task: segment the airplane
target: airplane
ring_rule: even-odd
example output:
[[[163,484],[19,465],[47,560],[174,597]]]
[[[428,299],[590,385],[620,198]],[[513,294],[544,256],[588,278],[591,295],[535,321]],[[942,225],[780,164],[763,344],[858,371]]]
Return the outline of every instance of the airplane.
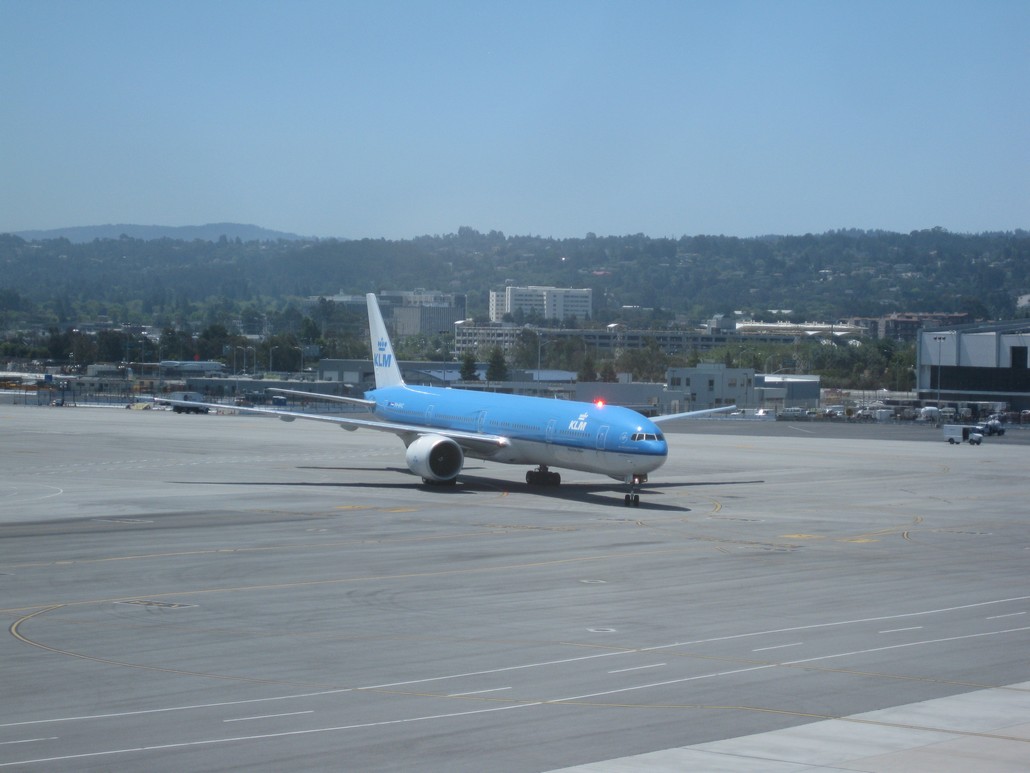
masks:
[[[376,387],[360,398],[317,394],[298,390],[268,389],[275,393],[362,405],[372,416],[369,420],[255,407],[235,407],[242,412],[273,415],[285,421],[303,419],[334,423],[347,430],[368,429],[393,433],[405,443],[407,467],[427,485],[454,485],[466,458],[521,465],[536,465],[525,474],[528,485],[557,486],[562,478],[552,467],[606,475],[630,486],[623,503],[639,507],[641,484],[667,460],[668,444],[659,427],[660,423],[735,409],[734,405],[647,418],[629,408],[597,402],[584,402],[405,384],[375,294],[366,294]]]

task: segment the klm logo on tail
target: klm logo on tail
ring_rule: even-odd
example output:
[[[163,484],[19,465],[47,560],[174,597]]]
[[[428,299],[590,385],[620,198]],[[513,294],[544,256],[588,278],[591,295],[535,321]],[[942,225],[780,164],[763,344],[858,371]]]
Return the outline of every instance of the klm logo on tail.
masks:
[[[379,338],[376,344],[377,351],[373,356],[373,360],[376,367],[390,367],[393,355],[389,351],[389,342],[384,338]]]

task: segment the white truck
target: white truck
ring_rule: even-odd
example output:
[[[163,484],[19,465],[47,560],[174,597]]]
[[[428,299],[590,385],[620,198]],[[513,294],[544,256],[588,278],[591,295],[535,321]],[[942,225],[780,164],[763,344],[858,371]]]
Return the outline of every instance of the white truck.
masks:
[[[953,444],[967,442],[971,445],[980,445],[982,441],[983,436],[980,432],[976,431],[976,427],[965,425],[952,425],[943,425],[943,437],[949,444]]]
[[[192,406],[188,405],[182,405],[181,402],[204,402],[205,396],[198,392],[179,391],[170,393],[164,400],[157,400],[158,403],[167,405],[171,404],[174,412],[179,413],[188,413],[205,414],[209,412],[208,407],[201,405]]]

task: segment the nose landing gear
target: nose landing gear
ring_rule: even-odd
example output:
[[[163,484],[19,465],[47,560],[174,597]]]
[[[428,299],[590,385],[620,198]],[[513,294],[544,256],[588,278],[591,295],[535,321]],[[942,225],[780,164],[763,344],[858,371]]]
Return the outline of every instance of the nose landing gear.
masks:
[[[640,495],[639,497],[640,486],[647,481],[647,474],[635,475],[627,476],[625,481],[630,488],[629,493],[625,494],[624,505],[638,507],[640,503]]]

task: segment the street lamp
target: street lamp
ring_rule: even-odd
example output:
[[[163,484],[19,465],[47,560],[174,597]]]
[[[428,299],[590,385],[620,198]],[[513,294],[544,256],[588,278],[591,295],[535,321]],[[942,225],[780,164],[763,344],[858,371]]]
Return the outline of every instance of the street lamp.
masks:
[[[933,340],[937,342],[938,346],[937,373],[937,403],[938,411],[940,410],[941,402],[941,388],[942,346],[944,341],[947,340],[947,336],[943,335],[934,335]],[[938,421],[940,417],[938,412]]]
[[[145,374],[145,346],[146,338],[144,335],[140,340],[140,375],[138,383],[138,390],[141,395],[143,393]]]
[[[269,349],[269,364],[268,368],[269,372],[273,372],[273,352],[279,348],[279,346],[270,346]]]
[[[617,360],[621,354],[624,332],[626,326],[622,323],[609,323],[606,328],[609,334],[614,337],[613,355],[613,359]]]
[[[538,349],[537,380],[541,380],[542,358],[542,348],[547,345],[553,343],[555,339],[543,340],[543,338],[538,332],[537,337]]]
[[[468,348],[468,337],[465,333],[465,328],[469,327],[474,321],[466,318],[462,320],[457,320],[453,322],[454,330],[454,348],[453,355],[456,359],[460,359],[458,354],[464,354],[464,350]]]
[[[304,348],[301,346],[295,346],[291,348],[300,351],[300,363],[298,379],[303,380],[303,368]]]

